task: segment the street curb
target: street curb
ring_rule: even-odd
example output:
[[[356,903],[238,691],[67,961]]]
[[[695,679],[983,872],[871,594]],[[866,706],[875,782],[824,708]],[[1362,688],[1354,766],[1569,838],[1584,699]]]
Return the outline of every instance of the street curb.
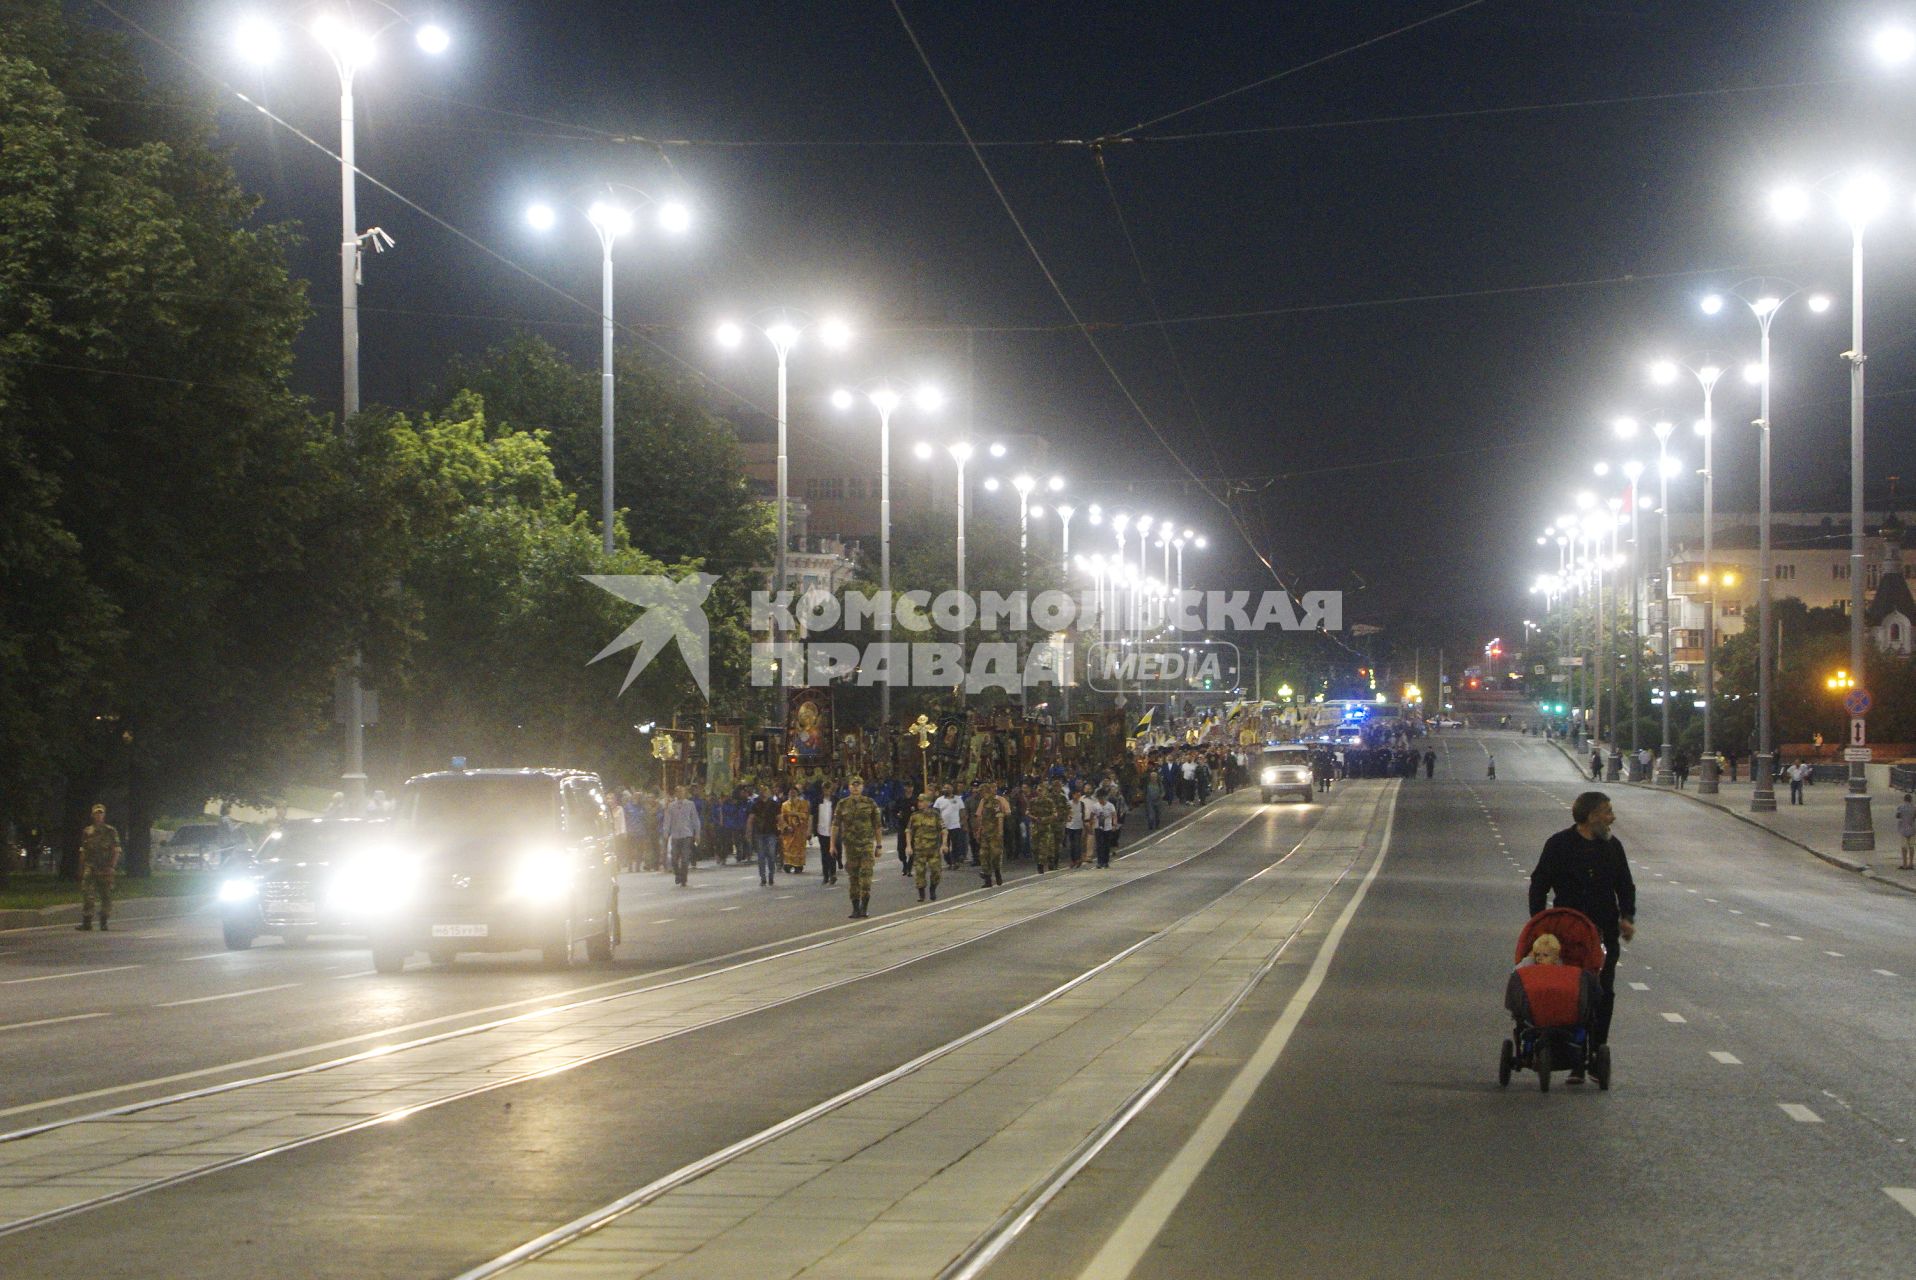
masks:
[[[129,921],[166,919],[193,914],[211,905],[212,895],[177,897],[137,897],[115,901],[112,918]],[[80,903],[73,902],[40,909],[0,909],[0,933],[78,923],[81,913]],[[79,890],[76,882],[74,889],[76,895]]]
[[[1874,871],[1870,865],[1819,850],[1742,813],[1677,789],[1657,787],[1654,783],[1620,782],[1625,786],[1679,797],[1734,819],[1798,848],[1835,867],[1911,894],[1916,894],[1916,884],[1907,884]],[[1554,743],[1573,765],[1579,764],[1560,743]]]

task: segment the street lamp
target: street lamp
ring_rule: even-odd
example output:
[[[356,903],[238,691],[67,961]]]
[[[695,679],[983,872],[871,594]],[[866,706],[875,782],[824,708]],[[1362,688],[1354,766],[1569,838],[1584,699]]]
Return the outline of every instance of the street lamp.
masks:
[[[1663,666],[1661,708],[1661,751],[1654,778],[1655,785],[1673,785],[1670,709],[1673,695],[1671,628],[1668,483],[1681,464],[1668,454],[1668,441],[1674,425],[1667,421],[1658,421],[1653,430],[1658,442],[1659,511],[1660,525],[1659,599],[1661,603],[1661,635]]]
[[[1833,196],[1834,209],[1851,229],[1852,348],[1843,355],[1851,364],[1851,494],[1850,609],[1851,669],[1864,672],[1864,509],[1865,377],[1863,244],[1865,228],[1889,209],[1890,191],[1887,182],[1879,175],[1863,169],[1849,174]],[[1875,843],[1865,760],[1849,760],[1849,788],[1846,796],[1842,849],[1851,852],[1873,851]],[[1784,187],[1771,197],[1772,212],[1785,221],[1796,221],[1810,212],[1810,195],[1801,187]]]
[[[381,2],[387,16],[381,25],[371,28],[343,21],[331,14],[320,14],[306,30],[330,59],[337,74],[339,90],[341,205],[340,263],[342,355],[342,431],[360,409],[358,292],[364,243],[371,240],[377,252],[392,241],[379,227],[359,232],[356,207],[355,110],[353,88],[356,73],[374,60],[381,35],[408,20]],[[345,679],[346,760],[342,783],[351,813],[363,813],[365,806],[364,738],[365,694],[360,679],[361,655],[355,650]],[[283,47],[280,27],[259,16],[242,19],[235,33],[236,50],[243,59],[261,67],[277,59]],[[435,23],[414,27],[416,44],[429,55],[443,54],[451,44],[449,33]]]
[[[890,580],[890,424],[893,413],[903,404],[906,396],[888,381],[881,381],[863,388],[864,399],[878,412],[880,425],[880,589],[884,602],[879,621],[884,643],[889,644],[893,609]],[[943,394],[935,386],[921,385],[911,393],[912,404],[922,413],[937,412],[944,404]],[[887,661],[885,678],[881,683],[881,728],[889,736],[891,720],[890,716],[891,664]],[[841,412],[853,409],[857,398],[850,390],[840,388],[832,393],[831,404]]]
[[[608,185],[605,198],[595,199],[583,212],[598,237],[602,248],[601,293],[601,515],[603,552],[610,557],[614,550],[614,408],[615,402],[613,280],[613,248],[618,239],[635,231],[638,221],[633,209],[619,200],[616,189]],[[542,202],[528,206],[525,219],[534,230],[545,232],[555,228],[559,216],[552,205]],[[657,219],[661,228],[682,230],[690,221],[682,204],[667,202],[658,204]]]
[[[1774,786],[1774,753],[1771,724],[1775,634],[1772,626],[1771,412],[1772,368],[1770,345],[1772,322],[1784,305],[1802,291],[1788,281],[1758,279],[1744,282],[1728,293],[1745,304],[1758,322],[1761,342],[1759,360],[1745,370],[1744,377],[1759,386],[1760,408],[1756,424],[1759,430],[1759,615],[1758,716],[1757,735],[1752,760],[1751,812],[1774,812],[1776,805]],[[1826,295],[1813,294],[1805,302],[1814,314],[1826,313],[1832,304]],[[1706,314],[1717,314],[1725,303],[1722,295],[1709,295],[1702,304]]]
[[[1659,384],[1673,383],[1681,371],[1688,371],[1702,388],[1704,412],[1695,429],[1703,440],[1703,561],[1705,578],[1703,644],[1704,654],[1703,758],[1700,764],[1699,794],[1716,794],[1720,791],[1713,736],[1715,619],[1716,592],[1713,577],[1713,503],[1714,483],[1713,460],[1713,389],[1725,370],[1719,365],[1707,360],[1699,366],[1663,359],[1652,365],[1651,375]]]
[[[787,367],[789,353],[809,329],[815,327],[822,346],[829,350],[842,351],[851,344],[853,334],[846,322],[832,317],[811,324],[805,314],[780,310],[750,322],[750,327],[760,333],[771,345],[776,356],[777,378],[776,506],[775,594],[787,588],[788,518],[788,418]],[[720,345],[735,351],[744,340],[745,327],[729,320],[718,326],[715,336]],[[772,640],[776,652],[778,623],[774,620]]]

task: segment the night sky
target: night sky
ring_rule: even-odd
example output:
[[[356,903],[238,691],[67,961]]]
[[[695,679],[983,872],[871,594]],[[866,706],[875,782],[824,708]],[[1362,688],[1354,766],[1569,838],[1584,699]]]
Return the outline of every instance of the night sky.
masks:
[[[1103,145],[1109,192],[1088,145],[985,146],[983,156],[1067,297],[1177,456],[1161,445],[1075,326],[1002,208],[887,1],[449,0],[405,9],[453,30],[454,50],[435,61],[394,31],[359,84],[361,169],[587,306],[571,304],[361,180],[361,218],[400,242],[365,268],[365,399],[406,406],[429,393],[447,360],[529,327],[595,361],[598,243],[576,217],[542,238],[524,226],[523,207],[611,180],[691,203],[699,223],[680,241],[650,231],[619,248],[618,317],[719,383],[721,402],[772,402],[770,353],[725,356],[708,339],[716,320],[777,303],[848,315],[866,336],[850,357],[793,361],[795,450],[847,445],[822,396],[847,376],[933,377],[958,395],[953,420],[1047,435],[1081,498],[1173,515],[1212,534],[1208,568],[1193,584],[1262,587],[1271,581],[1218,507],[1173,483],[1190,471],[1245,480],[1263,492],[1243,510],[1288,582],[1346,590],[1349,616],[1433,641],[1516,633],[1541,559],[1533,536],[1615,447],[1605,424],[1618,412],[1689,422],[1702,412],[1695,385],[1652,386],[1647,360],[1712,351],[1734,371],[1756,354],[1756,325],[1745,310],[1704,318],[1696,299],[1754,275],[1783,275],[1838,297],[1829,315],[1786,314],[1775,323],[1778,507],[1847,505],[1848,231],[1827,211],[1792,229],[1771,222],[1763,200],[1773,182],[1872,162],[1898,183],[1895,209],[1869,243],[1872,494],[1916,452],[1916,207],[1916,70],[1881,72],[1868,56],[1868,33],[1896,4],[1490,0]],[[981,143],[1084,141],[1109,136],[1444,12],[1457,3],[902,3],[965,124]],[[321,6],[196,0],[125,0],[112,6],[200,66],[132,37],[155,75],[205,84],[218,74],[332,147],[336,81],[316,46],[295,36],[281,65],[261,73],[232,56],[228,32],[242,12],[309,18]],[[230,98],[221,115],[242,179],[265,197],[264,217],[303,224],[316,317],[301,348],[300,387],[337,403],[336,164]],[[1755,507],[1754,394],[1732,375],[1719,387],[1718,509]],[[965,405],[967,327],[975,350],[975,405]],[[1124,235],[1127,223],[1156,298],[1142,285]],[[699,142],[660,149],[628,136]]]

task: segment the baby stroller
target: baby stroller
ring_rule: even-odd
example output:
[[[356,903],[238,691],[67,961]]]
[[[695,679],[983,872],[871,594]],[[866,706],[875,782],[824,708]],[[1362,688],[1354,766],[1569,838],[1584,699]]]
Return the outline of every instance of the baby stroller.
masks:
[[[1520,965],[1508,979],[1505,1004],[1515,1021],[1513,1033],[1502,1044],[1498,1072],[1499,1086],[1508,1086],[1514,1070],[1536,1070],[1543,1093],[1549,1091],[1553,1070],[1584,1071],[1605,1091],[1610,1086],[1611,1064],[1609,1046],[1593,1046],[1596,1010],[1602,993],[1598,977],[1606,960],[1603,942],[1596,925],[1584,914],[1569,908],[1551,908],[1531,917],[1518,937],[1516,960],[1523,961],[1541,934],[1553,934],[1562,946],[1559,965]]]

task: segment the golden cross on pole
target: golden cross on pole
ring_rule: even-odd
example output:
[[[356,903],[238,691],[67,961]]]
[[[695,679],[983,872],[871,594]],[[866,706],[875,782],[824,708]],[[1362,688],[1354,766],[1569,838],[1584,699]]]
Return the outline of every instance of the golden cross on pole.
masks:
[[[917,744],[921,754],[921,787],[928,790],[928,779],[927,752],[930,739],[937,732],[926,715],[920,714],[907,730],[917,739]]]

